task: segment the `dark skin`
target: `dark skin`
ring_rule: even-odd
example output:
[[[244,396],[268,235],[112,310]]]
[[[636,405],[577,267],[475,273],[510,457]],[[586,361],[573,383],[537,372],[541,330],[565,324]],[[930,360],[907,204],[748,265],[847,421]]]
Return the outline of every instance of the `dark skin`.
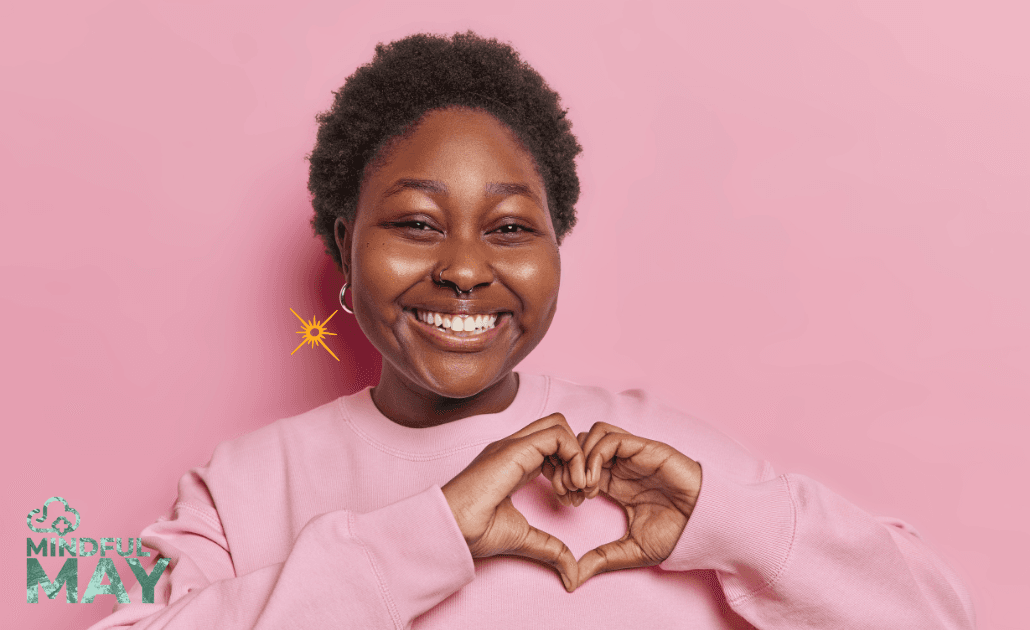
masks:
[[[485,112],[460,108],[430,111],[413,132],[389,146],[388,153],[364,179],[354,221],[336,220],[336,235],[359,326],[383,356],[381,377],[371,396],[385,417],[407,427],[431,427],[470,416],[500,412],[511,404],[518,390],[517,364],[542,340],[555,316],[560,279],[560,258],[543,182],[532,158],[507,127]],[[554,567],[570,592],[596,573],[658,564],[673,551],[700,492],[701,466],[667,445],[600,423],[577,437],[560,414],[552,414],[489,446],[442,489],[474,558],[502,555],[518,555]],[[564,543],[530,525],[511,503],[511,494],[542,473],[549,478],[560,501],[571,506],[602,493],[623,506],[630,522],[626,537],[590,551],[577,561]],[[493,328],[459,332],[426,323],[420,316],[425,313],[494,317]]]
[[[415,132],[391,149],[387,162],[365,177],[353,226],[338,219],[336,234],[344,262],[343,272],[352,286],[356,321],[384,358],[380,382],[372,394],[383,415],[405,426],[424,427],[505,409],[513,400],[519,386],[513,368],[541,341],[556,311],[560,274],[558,247],[544,189],[531,157],[514,143],[509,130],[485,113],[453,109],[428,113]],[[430,335],[415,317],[415,309],[449,313],[465,312],[498,314],[498,323],[488,339],[452,338]]]

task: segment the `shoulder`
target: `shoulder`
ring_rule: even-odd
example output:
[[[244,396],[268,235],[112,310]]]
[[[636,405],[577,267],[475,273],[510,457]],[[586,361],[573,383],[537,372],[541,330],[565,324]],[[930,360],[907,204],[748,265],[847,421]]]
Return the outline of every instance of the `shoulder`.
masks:
[[[189,471],[180,482],[177,508],[181,513],[183,504],[202,508],[209,523],[218,523],[231,552],[233,565],[240,575],[256,568],[284,560],[284,552],[314,514],[328,511],[323,507],[326,488],[319,485],[319,470],[333,444],[338,442],[344,425],[338,399],[298,415],[283,419],[219,444],[206,466]]]
[[[301,414],[281,419],[255,430],[218,444],[207,467],[209,476],[215,475],[227,481],[233,479],[245,479],[249,482],[287,466],[290,460],[303,453],[323,446],[331,434],[339,431],[344,423],[340,407],[340,399],[336,399]]]
[[[632,389],[616,393],[600,387],[582,385],[548,376],[547,413],[562,412],[575,432],[586,431],[596,422],[605,422],[619,427],[636,435],[668,444],[705,466],[717,467],[742,482],[752,482],[767,478],[772,474],[768,463],[752,454],[741,444],[707,422],[669,406],[644,389]]]

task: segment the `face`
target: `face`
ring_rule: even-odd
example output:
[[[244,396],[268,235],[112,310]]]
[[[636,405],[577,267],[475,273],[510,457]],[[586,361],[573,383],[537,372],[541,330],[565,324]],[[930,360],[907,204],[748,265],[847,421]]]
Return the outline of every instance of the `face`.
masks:
[[[531,156],[517,142],[509,129],[490,115],[476,110],[454,108],[427,113],[414,132],[390,147],[387,161],[365,178],[353,224],[338,221],[336,235],[353,295],[355,316],[364,333],[383,355],[383,378],[397,378],[416,392],[452,398],[469,398],[511,377],[511,370],[542,340],[556,311],[560,274],[558,246],[542,182]]]

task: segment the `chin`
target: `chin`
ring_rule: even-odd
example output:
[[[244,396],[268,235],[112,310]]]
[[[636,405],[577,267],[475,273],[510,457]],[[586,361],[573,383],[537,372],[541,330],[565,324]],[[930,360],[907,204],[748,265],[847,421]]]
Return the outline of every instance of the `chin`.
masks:
[[[435,393],[446,398],[458,400],[471,398],[481,393],[494,383],[487,382],[477,379],[450,380],[436,383]]]
[[[495,374],[485,378],[481,371],[469,369],[450,369],[443,378],[434,378],[432,382],[427,384],[429,389],[438,395],[453,399],[466,399],[477,395],[502,381],[507,371]]]

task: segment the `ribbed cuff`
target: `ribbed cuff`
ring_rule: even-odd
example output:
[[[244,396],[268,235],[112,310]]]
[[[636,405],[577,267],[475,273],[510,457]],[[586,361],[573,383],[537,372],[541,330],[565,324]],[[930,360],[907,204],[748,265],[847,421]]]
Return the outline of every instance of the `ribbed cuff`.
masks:
[[[434,486],[426,491],[372,512],[353,516],[351,531],[369,552],[376,570],[403,623],[407,624],[442,601],[474,579],[474,564],[467,545],[448,504],[439,486]]]
[[[736,579],[722,581],[727,599],[731,601],[747,596],[768,585],[774,583],[789,559],[795,532],[795,512],[788,482],[782,477],[756,484],[741,484],[730,479],[724,472],[703,464],[702,485],[698,501],[672,554],[659,567],[674,571],[711,570],[735,575]]]

